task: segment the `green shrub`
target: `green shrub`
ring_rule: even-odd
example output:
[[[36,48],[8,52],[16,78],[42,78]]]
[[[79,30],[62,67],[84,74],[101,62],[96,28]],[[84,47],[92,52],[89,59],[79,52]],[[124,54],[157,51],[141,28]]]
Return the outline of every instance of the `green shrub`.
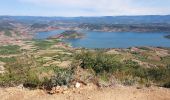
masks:
[[[30,88],[34,88],[39,87],[43,84],[38,77],[38,76],[35,72],[31,71],[29,71],[28,73],[27,71],[27,76],[25,81],[23,85],[24,85],[24,87]]]
[[[170,88],[170,81],[168,82],[163,84],[163,87],[168,88]]]
[[[155,68],[151,68],[153,69],[148,69],[148,73],[147,73],[150,80],[157,81],[157,82],[162,81],[166,78],[166,70],[165,69]]]
[[[16,45],[9,45],[7,46],[1,46],[0,49],[0,55],[13,54],[17,54],[21,52],[20,47]]]
[[[126,86],[131,86],[135,84],[136,82],[136,80],[132,77],[126,77],[122,80],[122,84]]]
[[[161,60],[162,63],[170,65],[170,56],[165,56],[167,57],[162,57]]]
[[[167,81],[168,80],[170,80],[170,68],[168,64],[166,68],[147,68],[141,67],[138,63],[131,60],[126,60],[122,62],[116,60],[115,55],[109,55],[102,52],[82,52],[76,56],[76,59],[80,61],[80,66],[85,69],[89,69],[97,75],[97,76],[102,77],[103,74],[105,76],[104,79],[109,79],[110,76],[113,75],[125,85],[132,85],[135,83],[145,84],[145,85],[149,84],[153,82],[158,85],[162,86],[163,85],[168,87],[169,85]],[[128,77],[126,76],[130,76],[130,78]],[[107,76],[108,78],[105,77]],[[106,76],[105,74],[107,74]]]
[[[84,52],[84,53],[77,55],[76,58],[77,59],[81,60],[81,64],[80,65],[82,68],[89,69],[93,70],[96,74],[101,74],[105,72],[110,73],[111,73],[115,72],[118,68],[119,66],[120,68],[120,62],[118,62],[115,58],[114,59],[115,55],[111,55],[105,54],[101,52],[93,53],[95,52]]]
[[[0,61],[7,63],[15,62],[16,60],[16,58],[14,57],[6,57],[4,58],[0,57]]]
[[[73,77],[73,73],[74,73],[73,69],[65,69],[57,67],[57,68],[54,69],[55,76],[54,74],[49,81],[45,84],[46,88],[50,88],[51,90],[52,87],[65,85],[69,85]]]
[[[4,66],[6,70],[6,71],[2,76],[1,74],[0,81],[0,86],[16,86],[20,84],[24,84],[22,83],[26,82],[28,74],[28,73],[30,70],[31,66],[33,66],[34,65],[32,61],[35,61],[31,59],[33,58],[28,58],[27,56],[23,56],[21,57],[17,57],[15,62],[12,62],[8,63]]]
[[[20,84],[24,82],[23,78],[24,80],[25,78],[26,77],[22,77],[18,75],[11,73],[7,73],[3,75],[0,75],[0,86],[6,87],[19,85]]]

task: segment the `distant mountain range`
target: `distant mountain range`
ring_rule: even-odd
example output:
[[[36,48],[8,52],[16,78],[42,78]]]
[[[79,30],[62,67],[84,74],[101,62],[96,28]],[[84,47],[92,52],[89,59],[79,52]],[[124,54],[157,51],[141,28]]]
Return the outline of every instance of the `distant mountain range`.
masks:
[[[26,16],[0,16],[0,20],[9,20],[21,22],[26,23],[36,22],[41,23],[39,22],[44,23],[54,21],[70,22],[83,23],[88,23],[97,24],[95,23],[101,24],[99,23],[106,24],[139,24],[156,23],[163,23],[170,24],[170,15],[149,15],[145,16],[111,16],[95,17],[42,17]]]
[[[75,29],[79,29],[97,31],[103,31],[122,32],[127,32],[131,31],[140,32],[170,32],[170,15],[164,15],[166,16],[160,15],[149,15],[147,16],[113,16],[93,17],[49,17],[21,16],[0,16],[0,30],[6,30],[14,29],[18,24],[20,28],[20,26],[30,27],[30,29],[34,29],[38,30],[39,29],[43,29],[49,27],[55,27]]]

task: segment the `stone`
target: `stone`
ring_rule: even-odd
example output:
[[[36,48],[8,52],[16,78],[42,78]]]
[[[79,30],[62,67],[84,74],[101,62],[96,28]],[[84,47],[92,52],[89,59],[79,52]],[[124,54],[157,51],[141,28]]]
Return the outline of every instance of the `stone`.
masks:
[[[17,86],[17,88],[22,89],[24,88],[23,84],[21,84]]]
[[[79,88],[81,85],[78,81],[75,85],[76,88]]]
[[[66,94],[68,93],[68,91],[64,91],[61,93]]]

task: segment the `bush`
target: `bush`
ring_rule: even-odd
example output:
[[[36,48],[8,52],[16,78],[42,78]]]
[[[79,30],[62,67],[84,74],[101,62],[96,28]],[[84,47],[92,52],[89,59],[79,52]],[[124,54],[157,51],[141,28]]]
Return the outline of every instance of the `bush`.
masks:
[[[127,86],[131,86],[135,84],[136,80],[132,77],[126,77],[126,78],[122,80],[123,85]]]
[[[6,87],[15,86],[16,86],[24,82],[23,78],[24,80],[25,78],[15,74],[11,73],[7,73],[3,75],[0,75],[0,86]]]
[[[0,74],[0,86],[7,87],[13,86],[17,86],[21,84],[25,85],[23,86],[25,87],[33,89],[34,88],[51,88],[55,86],[62,85],[69,85],[73,75],[74,71],[72,68],[66,69],[60,68],[55,66],[43,67],[37,67],[40,66],[32,56],[23,55],[23,56],[16,57],[16,61],[14,62],[7,63],[4,67],[5,67],[6,71],[4,74]]]
[[[101,74],[105,72],[107,73],[111,73],[115,72],[118,68],[119,66],[120,68],[120,62],[118,62],[115,58],[114,60],[115,55],[111,55],[105,54],[101,52],[94,53],[92,52],[84,52],[84,53],[77,55],[76,58],[77,59],[81,61],[81,64],[80,65],[82,68],[89,69],[93,70],[96,74]]]
[[[116,60],[115,55],[109,55],[102,52],[82,52],[76,56],[76,59],[80,61],[81,62],[80,66],[85,69],[89,69],[93,72],[98,76],[100,77],[104,74],[106,74],[105,76],[109,77],[112,75],[114,75],[116,79],[120,80],[124,85],[132,85],[135,83],[149,84],[153,82],[158,85],[163,86],[161,85],[168,87],[169,85],[170,84],[166,81],[169,80],[170,80],[170,68],[168,64],[166,68],[147,68],[141,67],[138,63],[131,60],[127,60],[122,62]],[[128,77],[126,76],[130,76],[130,78]],[[108,77],[107,79],[109,79]],[[106,80],[106,77],[105,78]]]
[[[16,86],[20,84],[22,84],[26,82],[28,76],[28,72],[30,71],[31,66],[33,66],[34,65],[33,58],[30,58],[26,56],[21,56],[23,57],[17,57],[15,62],[12,62],[8,63],[4,66],[6,70],[6,72],[2,75],[0,75],[0,86]]]
[[[8,63],[15,62],[17,60],[15,59],[17,58],[13,57],[8,58],[10,57],[6,57],[4,58],[0,57],[0,61]]]
[[[73,77],[73,73],[74,73],[73,69],[65,69],[57,67],[57,68],[54,69],[54,71],[55,75],[51,77],[51,79],[46,83],[44,83],[45,87],[49,89],[51,89],[53,87],[65,85],[70,85],[70,83]]]
[[[1,46],[0,49],[0,55],[13,54],[17,54],[21,52],[20,47],[16,45],[9,45],[7,46]]]
[[[38,76],[35,72],[31,71],[29,71],[27,75],[26,79],[23,85],[24,85],[24,87],[30,88],[34,88],[42,86],[43,82],[41,82],[39,78],[38,77]]]
[[[165,69],[153,68],[152,69],[148,69],[148,73],[146,74],[148,74],[148,78],[151,80],[159,82],[159,81],[163,81],[166,77],[166,70]]]
[[[163,87],[168,88],[170,88],[170,81],[168,82],[163,84]]]

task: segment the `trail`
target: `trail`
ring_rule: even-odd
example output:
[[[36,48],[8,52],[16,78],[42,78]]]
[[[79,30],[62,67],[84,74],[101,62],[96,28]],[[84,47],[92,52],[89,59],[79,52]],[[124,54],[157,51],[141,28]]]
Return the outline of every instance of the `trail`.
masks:
[[[156,87],[137,89],[136,87],[132,87],[118,86],[111,88],[106,88],[100,89],[92,86],[90,87],[82,87],[77,89],[71,90],[65,93],[54,94],[52,95],[48,94],[45,92],[41,90],[32,90],[17,88],[16,87],[10,88],[0,88],[0,99],[3,100],[170,100],[170,89],[160,88]]]

